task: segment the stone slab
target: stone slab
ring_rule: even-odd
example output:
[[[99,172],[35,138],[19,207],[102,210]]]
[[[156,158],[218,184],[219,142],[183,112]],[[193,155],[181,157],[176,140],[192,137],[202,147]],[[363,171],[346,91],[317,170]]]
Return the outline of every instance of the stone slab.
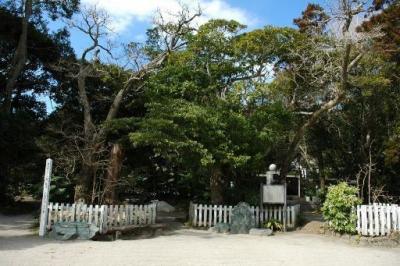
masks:
[[[273,231],[270,229],[263,229],[253,228],[249,230],[249,234],[251,235],[268,236],[272,235]]]

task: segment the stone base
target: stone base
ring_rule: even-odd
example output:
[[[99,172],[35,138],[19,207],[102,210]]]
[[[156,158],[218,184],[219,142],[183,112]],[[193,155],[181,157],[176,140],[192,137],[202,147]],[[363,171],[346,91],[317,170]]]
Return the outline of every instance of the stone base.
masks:
[[[230,225],[226,223],[217,223],[214,227],[210,227],[208,230],[209,232],[218,233],[229,233],[230,229]]]
[[[253,228],[249,230],[249,234],[251,235],[268,236],[272,235],[273,231],[270,229],[263,229]]]

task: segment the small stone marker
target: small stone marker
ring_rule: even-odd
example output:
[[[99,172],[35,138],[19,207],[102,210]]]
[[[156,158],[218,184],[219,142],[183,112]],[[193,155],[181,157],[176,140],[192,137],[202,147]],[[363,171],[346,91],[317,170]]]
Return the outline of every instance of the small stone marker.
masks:
[[[268,236],[272,235],[273,231],[270,229],[263,229],[253,228],[249,230],[249,234],[251,235]]]
[[[247,203],[243,202],[241,202],[233,208],[232,212],[232,216],[230,232],[233,234],[248,234],[250,229],[255,227],[255,224],[253,214],[250,207]]]

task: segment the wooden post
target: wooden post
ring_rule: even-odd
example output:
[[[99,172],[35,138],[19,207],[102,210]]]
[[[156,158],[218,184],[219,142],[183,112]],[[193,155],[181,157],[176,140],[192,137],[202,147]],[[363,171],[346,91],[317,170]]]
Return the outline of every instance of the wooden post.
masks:
[[[41,209],[40,221],[39,236],[43,238],[46,232],[46,223],[47,219],[48,211],[49,196],[50,184],[52,169],[53,160],[49,158],[49,159],[46,160],[46,165],[44,179],[42,200]]]
[[[284,208],[283,217],[283,231],[286,232],[287,230],[287,212],[286,214],[287,210],[287,185],[286,178],[285,176],[284,185],[284,203],[283,210]]]

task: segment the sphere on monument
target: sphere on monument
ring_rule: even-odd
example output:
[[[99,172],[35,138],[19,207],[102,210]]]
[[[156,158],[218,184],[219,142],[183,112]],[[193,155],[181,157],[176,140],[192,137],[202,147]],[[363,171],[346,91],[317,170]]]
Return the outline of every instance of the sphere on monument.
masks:
[[[276,171],[277,167],[276,164],[270,164],[269,166],[269,170],[272,171]]]

